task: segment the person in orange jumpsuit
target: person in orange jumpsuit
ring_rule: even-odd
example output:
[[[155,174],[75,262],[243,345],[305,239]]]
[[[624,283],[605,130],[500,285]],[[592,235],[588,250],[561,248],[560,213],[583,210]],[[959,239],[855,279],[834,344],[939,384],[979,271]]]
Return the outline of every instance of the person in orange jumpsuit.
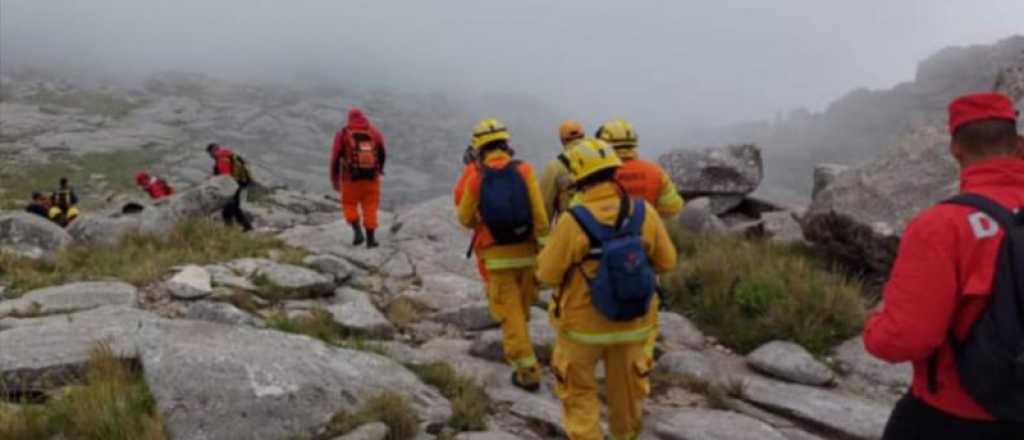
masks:
[[[374,248],[378,246],[375,234],[378,224],[378,211],[380,200],[380,178],[383,174],[386,157],[385,141],[383,136],[359,108],[353,108],[349,111],[347,125],[335,134],[330,162],[330,177],[333,188],[341,193],[341,202],[345,219],[352,226],[354,235],[353,246],[359,246],[365,242],[368,248]]]

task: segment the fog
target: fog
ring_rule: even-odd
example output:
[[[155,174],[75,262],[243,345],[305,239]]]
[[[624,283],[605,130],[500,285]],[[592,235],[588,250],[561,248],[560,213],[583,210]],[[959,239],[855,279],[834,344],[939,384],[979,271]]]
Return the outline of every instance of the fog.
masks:
[[[521,93],[545,100],[565,116],[581,118],[591,125],[617,115],[635,120],[644,142],[655,150],[684,144],[687,128],[762,118],[797,107],[819,109],[855,87],[882,88],[912,78],[917,61],[945,46],[990,43],[1024,29],[1024,2],[1019,0],[783,1],[543,1],[539,0],[492,2],[457,0],[436,1],[222,0],[0,0],[0,62],[4,68],[21,65],[61,65],[135,80],[160,69],[202,72],[229,79],[281,80],[315,76],[334,79],[359,86],[429,91],[440,90],[468,99],[490,92]]]

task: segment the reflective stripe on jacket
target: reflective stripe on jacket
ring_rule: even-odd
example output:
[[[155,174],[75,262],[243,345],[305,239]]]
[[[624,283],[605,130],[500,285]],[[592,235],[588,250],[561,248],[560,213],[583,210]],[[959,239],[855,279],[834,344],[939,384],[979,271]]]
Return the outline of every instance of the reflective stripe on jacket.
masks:
[[[570,214],[566,213],[555,224],[555,228],[539,257],[537,277],[543,284],[558,288],[557,299],[550,302],[549,308],[552,325],[565,336],[583,343],[598,344],[608,344],[645,341],[657,325],[657,303],[652,300],[652,305],[647,315],[629,322],[613,322],[604,317],[591,303],[588,284],[580,270],[584,271],[589,279],[595,276],[598,264],[596,260],[584,260],[590,248],[587,236]],[[677,253],[659,216],[646,215],[642,228],[642,240],[653,269],[660,273],[673,269],[677,261]],[[604,183],[588,189],[580,195],[581,202],[603,223],[611,225],[617,217],[620,205],[620,192],[614,183]],[[647,209],[653,212],[654,208],[648,205]]]

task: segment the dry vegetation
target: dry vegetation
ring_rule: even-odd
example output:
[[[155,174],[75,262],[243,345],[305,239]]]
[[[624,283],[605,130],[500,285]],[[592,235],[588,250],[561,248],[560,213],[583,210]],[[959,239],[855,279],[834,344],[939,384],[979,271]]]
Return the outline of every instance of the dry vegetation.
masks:
[[[706,332],[716,337],[725,345],[745,353],[768,341],[779,339],[793,341],[818,354],[858,332],[865,316],[861,283],[829,268],[824,259],[813,249],[801,244],[780,244],[767,241],[752,241],[728,235],[696,235],[673,226],[671,234],[681,254],[681,266],[661,279],[665,306],[690,317]]]

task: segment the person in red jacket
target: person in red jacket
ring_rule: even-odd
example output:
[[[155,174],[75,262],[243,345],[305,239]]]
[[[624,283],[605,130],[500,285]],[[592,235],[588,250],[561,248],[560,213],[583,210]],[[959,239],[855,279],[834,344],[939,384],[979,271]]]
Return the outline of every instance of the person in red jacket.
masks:
[[[365,241],[368,248],[378,247],[375,235],[378,224],[377,212],[380,200],[380,176],[383,175],[386,156],[384,136],[370,122],[360,109],[354,108],[349,111],[347,125],[335,134],[329,167],[331,183],[335,191],[340,191],[344,218],[352,226],[354,235],[353,246],[359,246]],[[362,224],[360,220],[360,208],[362,212]],[[363,225],[367,233],[364,238]]]
[[[146,171],[139,171],[136,175],[136,182],[138,186],[149,194],[151,198],[155,200],[163,198],[173,194],[173,190],[166,181],[155,176],[150,176]]]
[[[207,152],[215,162],[213,169],[213,175],[228,175],[233,177],[238,185],[238,189],[230,201],[222,208],[222,216],[225,224],[232,226],[236,220],[246,232],[253,229],[249,216],[242,210],[242,201],[247,198],[248,185],[252,182],[244,161],[232,151],[216,143],[212,143],[207,146]]]
[[[913,362],[913,380],[911,390],[896,405],[885,430],[884,439],[970,439],[974,440],[1024,438],[1024,426],[1007,422],[998,422],[979,405],[962,386],[948,338],[951,333],[961,341],[988,304],[993,283],[997,254],[1003,234],[997,224],[984,214],[972,208],[953,204],[940,204],[923,211],[908,224],[883,295],[884,302],[868,319],[863,336],[866,349],[875,356],[890,362]],[[987,93],[962,96],[949,105],[949,128],[952,138],[950,151],[961,167],[960,191],[984,196],[1011,210],[1024,208],[1024,141],[1017,132],[1013,104],[1005,95]]]

